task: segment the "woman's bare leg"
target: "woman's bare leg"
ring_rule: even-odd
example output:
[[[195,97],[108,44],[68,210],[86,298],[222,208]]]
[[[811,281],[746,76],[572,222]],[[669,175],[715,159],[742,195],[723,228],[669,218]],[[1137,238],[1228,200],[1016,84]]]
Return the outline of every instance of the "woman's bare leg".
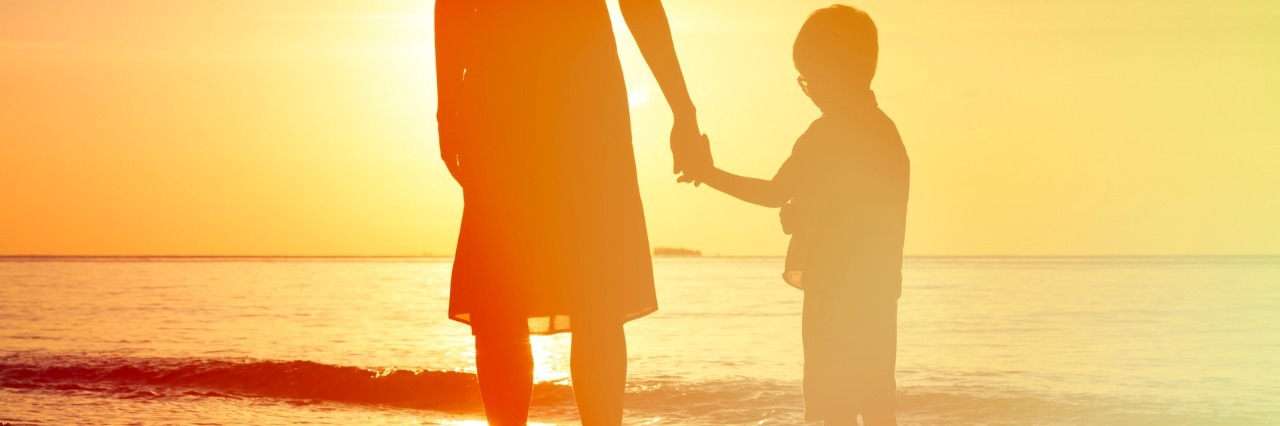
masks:
[[[534,367],[528,334],[510,332],[476,333],[476,359],[478,378],[487,419],[491,426],[524,426],[527,422],[532,388]]]
[[[622,323],[608,324],[581,324],[575,321],[572,333],[571,372],[575,396],[583,426],[616,426],[622,424],[623,396],[625,391],[627,360],[625,336]]]

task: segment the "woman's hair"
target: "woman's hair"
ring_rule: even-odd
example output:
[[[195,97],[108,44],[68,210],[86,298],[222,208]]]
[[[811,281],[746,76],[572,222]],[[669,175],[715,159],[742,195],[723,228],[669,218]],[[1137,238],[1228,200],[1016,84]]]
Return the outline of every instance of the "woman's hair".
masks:
[[[835,5],[814,11],[801,28],[793,47],[793,58],[796,67],[806,78],[826,80],[830,83],[864,88],[870,85],[876,69],[878,53],[878,38],[876,26],[872,20],[864,11],[845,5]]]

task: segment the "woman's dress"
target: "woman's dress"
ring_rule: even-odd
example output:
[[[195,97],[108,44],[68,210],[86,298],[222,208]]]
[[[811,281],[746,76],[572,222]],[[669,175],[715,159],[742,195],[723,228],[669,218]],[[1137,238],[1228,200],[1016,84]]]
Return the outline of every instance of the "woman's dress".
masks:
[[[508,328],[525,321],[531,334],[568,332],[577,321],[621,322],[643,316],[657,309],[645,222],[639,194],[631,138],[627,95],[607,7],[602,0],[574,0],[553,2],[478,2],[469,45],[460,111],[466,131],[459,149],[465,205],[451,283],[450,318],[473,325],[473,332],[489,327]]]

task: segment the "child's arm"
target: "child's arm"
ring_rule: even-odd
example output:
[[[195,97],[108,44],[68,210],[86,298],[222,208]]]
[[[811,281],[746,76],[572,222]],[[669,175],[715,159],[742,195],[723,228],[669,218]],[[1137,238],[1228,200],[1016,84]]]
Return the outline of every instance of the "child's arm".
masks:
[[[770,208],[778,208],[791,199],[791,195],[784,185],[774,181],[736,175],[715,167],[710,151],[708,140],[704,135],[686,170],[686,174],[680,177],[679,182],[698,182],[706,184],[717,190],[746,202]]]
[[[779,208],[791,198],[781,185],[773,181],[736,175],[717,168],[713,167],[699,177],[701,182],[717,190],[746,202],[770,208]]]

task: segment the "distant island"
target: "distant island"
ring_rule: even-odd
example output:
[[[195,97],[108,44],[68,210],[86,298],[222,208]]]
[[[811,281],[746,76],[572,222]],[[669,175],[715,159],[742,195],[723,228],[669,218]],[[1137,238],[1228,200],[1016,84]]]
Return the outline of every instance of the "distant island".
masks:
[[[653,256],[678,257],[698,257],[703,256],[701,252],[697,250],[673,247],[655,247],[653,250]]]

